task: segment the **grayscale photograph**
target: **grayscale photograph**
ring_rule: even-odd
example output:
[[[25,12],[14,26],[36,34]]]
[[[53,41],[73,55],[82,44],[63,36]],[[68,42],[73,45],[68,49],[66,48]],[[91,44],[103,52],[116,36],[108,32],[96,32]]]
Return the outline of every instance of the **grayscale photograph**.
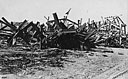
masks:
[[[128,0],[0,0],[0,79],[128,79]]]

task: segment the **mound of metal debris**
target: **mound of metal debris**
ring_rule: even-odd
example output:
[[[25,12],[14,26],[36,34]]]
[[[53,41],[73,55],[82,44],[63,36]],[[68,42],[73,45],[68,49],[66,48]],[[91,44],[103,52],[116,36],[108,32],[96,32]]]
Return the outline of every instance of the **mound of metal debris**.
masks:
[[[128,46],[128,40],[126,32],[126,26],[119,16],[114,16],[102,18],[103,20],[104,21],[95,22],[93,19],[90,23],[90,18],[89,21],[86,23],[82,24],[82,20],[78,20],[78,22],[75,22],[67,18],[67,16],[66,16],[63,18],[59,19],[57,15],[57,13],[53,13],[54,20],[49,20],[49,18],[44,17],[47,19],[46,26],[44,23],[42,24],[39,23],[41,22],[33,23],[33,21],[29,22],[26,20],[25,20],[22,22],[11,22],[7,21],[3,16],[1,21],[0,19],[1,26],[0,31],[0,41],[1,45],[5,44],[6,45],[10,47],[15,46],[13,47],[20,45],[27,46],[34,50],[37,49],[56,48],[66,49],[83,50],[91,50],[91,48],[95,48],[95,47],[100,45],[107,46],[120,47],[127,48]]]

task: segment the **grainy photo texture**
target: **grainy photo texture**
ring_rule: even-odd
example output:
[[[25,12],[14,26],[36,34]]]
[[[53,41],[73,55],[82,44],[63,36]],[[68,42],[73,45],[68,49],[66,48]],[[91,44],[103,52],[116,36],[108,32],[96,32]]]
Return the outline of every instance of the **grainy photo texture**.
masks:
[[[128,0],[0,0],[0,79],[128,79]]]

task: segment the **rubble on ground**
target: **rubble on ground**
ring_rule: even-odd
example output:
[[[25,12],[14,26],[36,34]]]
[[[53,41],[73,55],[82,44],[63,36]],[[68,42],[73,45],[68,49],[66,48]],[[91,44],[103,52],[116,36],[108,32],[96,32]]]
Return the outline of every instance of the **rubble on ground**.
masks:
[[[126,32],[126,24],[123,22],[119,16],[102,17],[102,21],[97,22],[93,20],[88,19],[88,22],[82,23],[82,19],[77,22],[75,22],[71,20],[66,16],[68,16],[70,9],[63,18],[58,18],[57,13],[53,13],[53,18],[55,19],[51,20],[48,16],[46,23],[41,23],[39,22],[35,23],[32,21],[25,20],[22,22],[9,22],[4,16],[0,21],[1,26],[0,29],[0,74],[4,75],[9,74],[14,74],[16,77],[16,79],[21,79],[21,77],[24,79],[51,79],[49,78],[56,79],[90,79],[94,78],[98,75],[107,71],[119,65],[123,60],[127,63],[124,59],[128,59],[127,56],[128,54],[126,50],[125,52],[127,53],[124,53],[116,51],[116,53],[110,47],[124,48],[127,49],[128,47],[128,35]],[[7,77],[2,77],[5,78]]]
[[[59,16],[58,18],[57,13],[53,13],[54,20],[50,20],[50,19],[45,17],[47,20],[47,22],[41,24],[40,22],[34,23],[33,22],[33,21],[24,20],[23,22],[10,22],[6,20],[3,16],[1,21],[0,19],[1,26],[0,31],[0,35],[1,45],[5,44],[6,46],[10,47],[14,46],[16,47],[18,45],[27,46],[34,50],[38,49],[55,48],[67,49],[84,50],[91,50],[89,49],[94,48],[97,46],[117,47],[122,48],[127,48],[128,46],[128,35],[126,32],[126,25],[121,19],[119,16],[114,16],[101,18],[103,19],[103,21],[95,22],[93,19],[91,22],[89,18],[89,21],[87,23],[83,23],[82,25],[82,20],[78,20],[78,22],[75,22],[71,20],[66,16],[63,18],[59,19]]]

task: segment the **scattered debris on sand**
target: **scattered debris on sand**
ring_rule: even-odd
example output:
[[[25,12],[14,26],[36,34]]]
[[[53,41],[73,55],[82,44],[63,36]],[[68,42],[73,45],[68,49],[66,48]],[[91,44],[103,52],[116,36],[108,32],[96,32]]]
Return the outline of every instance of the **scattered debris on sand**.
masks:
[[[126,25],[121,19],[119,16],[114,16],[106,17],[102,18],[102,21],[96,22],[93,19],[91,22],[89,18],[87,22],[82,24],[82,19],[77,22],[71,20],[66,16],[69,14],[70,10],[69,11],[64,17],[64,18],[59,19],[57,15],[57,13],[53,13],[53,16],[54,20],[50,20],[50,18],[46,18],[48,22],[42,24],[39,22],[35,23],[32,21],[25,20],[22,22],[10,22],[6,19],[3,16],[1,21],[0,22],[1,26],[0,27],[0,79],[56,79],[117,79],[122,75],[127,73],[128,69],[128,54],[127,50],[128,46],[128,35],[126,32]]]

